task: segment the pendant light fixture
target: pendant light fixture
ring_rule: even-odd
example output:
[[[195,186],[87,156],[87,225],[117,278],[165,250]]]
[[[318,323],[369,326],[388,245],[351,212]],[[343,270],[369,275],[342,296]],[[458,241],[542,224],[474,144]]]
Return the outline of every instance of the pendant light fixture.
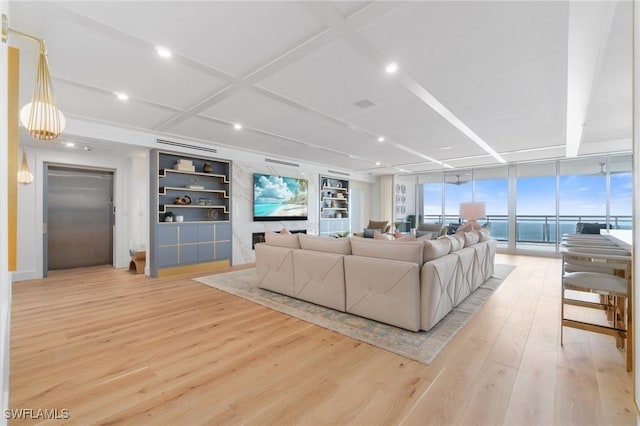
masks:
[[[52,140],[58,137],[64,129],[66,123],[65,119],[56,102],[50,75],[45,44],[44,40],[21,32],[8,27],[6,24],[6,15],[3,15],[3,41],[5,41],[7,33],[15,34],[36,41],[39,45],[39,57],[35,84],[31,102],[25,105],[20,112],[20,121],[32,137],[41,140]]]
[[[28,165],[26,153],[26,149],[23,147],[22,163],[19,171],[18,172],[17,180],[19,184],[28,185],[33,182],[34,177],[29,168]]]
[[[40,49],[38,65],[34,90],[31,103],[26,104],[21,110],[20,115],[20,119],[23,125],[29,132],[32,137],[42,140],[52,140],[58,137],[64,129],[66,123],[63,115],[56,104],[46,53],[46,48],[43,40],[39,40]]]

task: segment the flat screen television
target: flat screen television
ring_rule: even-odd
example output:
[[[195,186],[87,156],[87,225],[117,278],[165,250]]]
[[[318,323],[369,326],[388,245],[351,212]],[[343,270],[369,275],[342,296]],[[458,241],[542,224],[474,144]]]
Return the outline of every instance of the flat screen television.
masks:
[[[267,174],[254,173],[253,221],[260,221],[307,220],[308,208],[308,180]]]

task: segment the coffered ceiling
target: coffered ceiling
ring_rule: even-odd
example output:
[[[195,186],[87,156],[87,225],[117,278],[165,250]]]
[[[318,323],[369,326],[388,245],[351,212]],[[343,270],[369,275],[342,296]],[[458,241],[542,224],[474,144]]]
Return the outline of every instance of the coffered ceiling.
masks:
[[[632,2],[423,1],[329,2],[222,1],[100,2],[14,2],[9,3],[9,27],[46,39],[53,82],[60,107],[68,119],[102,123],[148,132],[159,137],[259,152],[269,156],[326,165],[334,168],[376,174],[434,170],[565,156],[568,119],[573,114],[582,126],[580,155],[631,149]],[[10,34],[10,44],[21,48],[21,105],[30,101],[37,56],[36,44]],[[172,50],[172,58],[160,58],[154,48],[159,45]],[[386,64],[397,61],[400,71],[392,75],[385,73]],[[118,100],[113,92],[127,93],[128,101]],[[96,134],[93,143],[109,143]],[[241,123],[243,128],[237,131],[232,124]]]

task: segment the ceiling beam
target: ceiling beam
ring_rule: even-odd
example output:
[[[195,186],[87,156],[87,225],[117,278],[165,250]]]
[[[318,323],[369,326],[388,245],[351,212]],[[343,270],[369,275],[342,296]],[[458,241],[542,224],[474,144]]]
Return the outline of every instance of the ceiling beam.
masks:
[[[603,58],[605,54],[617,1],[591,2],[573,1],[569,3],[568,46],[567,87],[566,149],[566,157],[576,157],[579,151],[592,91],[602,66]]]

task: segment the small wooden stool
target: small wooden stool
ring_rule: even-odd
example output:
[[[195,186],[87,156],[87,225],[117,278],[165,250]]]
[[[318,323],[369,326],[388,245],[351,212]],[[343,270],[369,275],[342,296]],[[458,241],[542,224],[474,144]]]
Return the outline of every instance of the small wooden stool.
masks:
[[[146,261],[146,251],[142,250],[135,250],[137,251],[130,250],[131,260],[129,266],[129,272],[139,274],[143,274],[145,269]]]

